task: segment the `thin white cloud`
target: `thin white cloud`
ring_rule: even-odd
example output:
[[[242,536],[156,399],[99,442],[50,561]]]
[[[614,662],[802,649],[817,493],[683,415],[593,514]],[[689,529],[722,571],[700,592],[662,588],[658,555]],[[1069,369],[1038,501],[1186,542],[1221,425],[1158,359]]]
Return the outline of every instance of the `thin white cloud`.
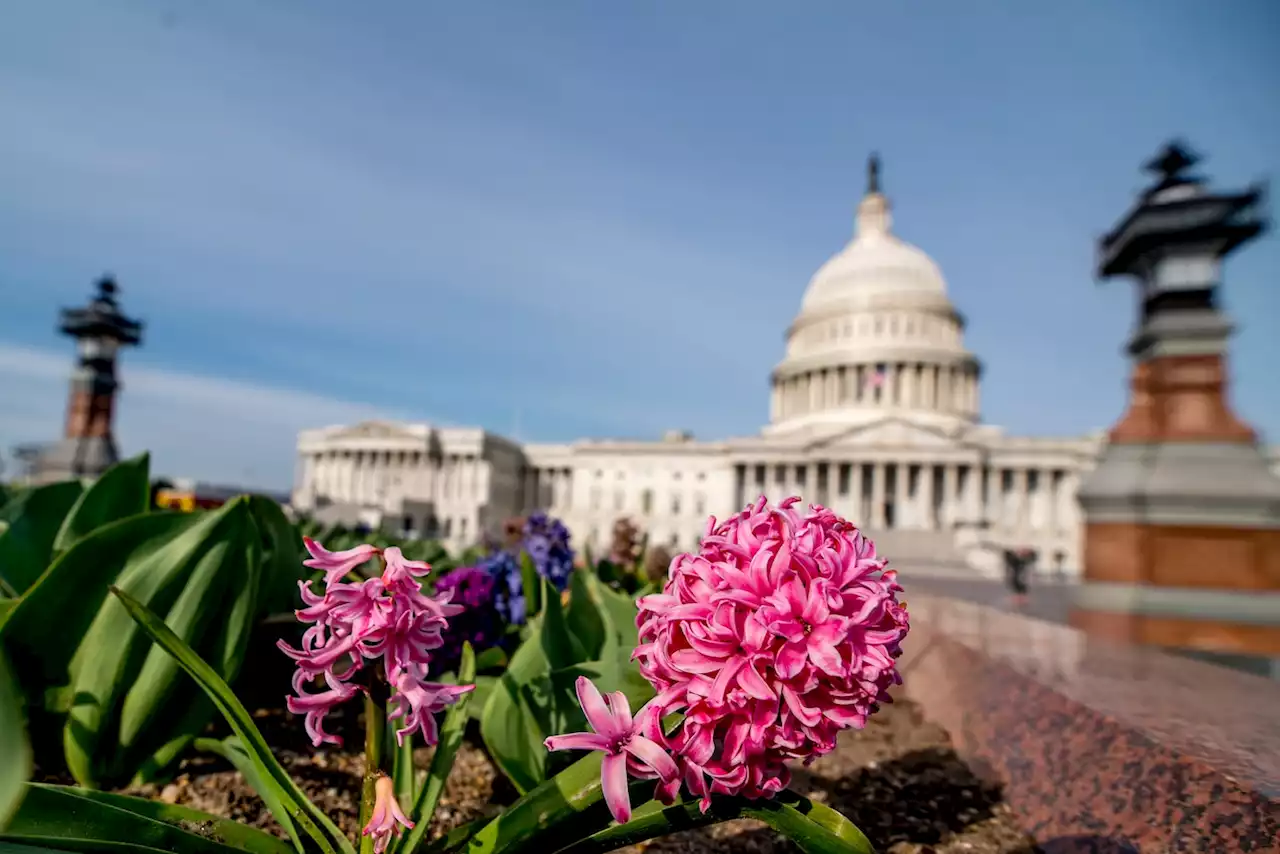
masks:
[[[128,363],[117,413],[116,431],[123,455],[150,450],[155,473],[241,485],[285,489],[292,481],[296,436],[300,429],[376,418],[403,418],[408,416],[365,404],[326,397],[296,390],[182,372],[151,366]],[[61,434],[70,366],[70,354],[0,343],[0,446],[6,457],[13,445],[57,439]]]

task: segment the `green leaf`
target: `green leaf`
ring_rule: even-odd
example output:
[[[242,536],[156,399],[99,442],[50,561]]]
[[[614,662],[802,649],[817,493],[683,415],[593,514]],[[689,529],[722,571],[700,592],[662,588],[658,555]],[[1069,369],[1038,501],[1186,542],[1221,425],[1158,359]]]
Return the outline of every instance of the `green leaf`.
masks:
[[[386,729],[388,747],[386,749],[392,754],[392,778],[397,801],[401,804],[412,804],[416,797],[416,772],[413,757],[415,739],[413,733],[406,734],[400,743],[397,743],[393,727],[389,725]]]
[[[618,645],[630,653],[638,643],[638,630],[636,622],[639,611],[634,597],[610,589],[593,577],[588,577],[587,582],[594,598],[598,603],[602,611],[607,612],[609,619],[618,635]]]
[[[478,674],[491,670],[504,668],[508,663],[508,656],[502,648],[494,646],[484,650],[478,653],[476,665]]]
[[[558,849],[558,854],[600,854],[669,834],[740,818],[750,818],[762,821],[794,843],[804,854],[874,854],[874,850],[865,835],[845,817],[836,811],[790,792],[783,792],[777,799],[752,801],[744,798],[715,796],[707,813],[703,813],[696,801],[665,807],[653,800],[634,810],[632,820],[626,824],[612,826]]]
[[[414,851],[425,835],[462,741],[468,716],[467,707],[473,698],[471,693],[461,696],[447,712],[440,730],[440,737],[424,784],[408,816],[415,826],[406,836],[392,847],[392,854]],[[458,684],[466,684],[474,680],[476,661],[473,649],[469,643],[464,643],[459,670]]]
[[[475,680],[476,687],[471,700],[467,707],[469,716],[478,722],[482,719],[483,712],[500,677],[488,676],[477,676]]]
[[[114,586],[110,589],[154,641],[178,661],[184,670],[196,681],[218,708],[252,760],[261,784],[275,790],[275,796],[305,833],[327,854],[355,854],[354,849],[329,818],[307,799],[273,755],[265,739],[254,724],[250,715],[224,681],[152,612],[134,598]]]
[[[298,582],[309,576],[310,571],[302,566],[303,550],[301,535],[276,502],[263,496],[250,496],[250,507],[262,535],[264,548],[262,573],[260,577],[259,610],[265,613],[277,613],[294,610],[299,604]]]
[[[263,801],[296,848],[301,851],[304,847],[285,804],[279,796],[277,789],[267,783],[260,773],[257,766],[237,736],[229,736],[223,740],[209,739],[196,739],[193,745],[196,749],[213,753],[228,762],[244,777],[247,784]]]
[[[546,752],[537,742],[539,734],[536,723],[521,698],[520,683],[508,672],[498,679],[481,717],[480,730],[485,746],[499,768],[517,790],[523,793],[535,787],[544,779]]]
[[[590,574],[587,570],[574,570],[570,575],[570,599],[566,614],[566,621],[569,629],[579,642],[586,657],[593,659],[599,657],[606,635],[606,627],[600,612],[601,606],[592,594],[588,578]]]
[[[5,656],[0,651],[0,732],[3,736],[3,742],[0,746],[0,833],[4,830],[10,818],[21,802],[26,783],[32,773],[32,753],[27,731],[23,696],[10,670]]]
[[[29,784],[22,803],[8,828],[0,834],[0,850],[9,847],[4,843],[25,844],[44,851],[72,851],[96,854],[105,851],[189,854],[292,854],[293,849],[287,843],[259,830],[191,809],[147,800],[70,787]]]
[[[0,521],[7,523],[7,528],[0,535],[0,577],[13,593],[22,594],[34,585],[50,564],[54,542],[68,513],[80,497],[84,486],[78,481],[71,480],[25,490],[0,509]]]
[[[579,676],[587,676],[603,694],[621,691],[626,697],[633,712],[637,712],[643,705],[655,696],[654,688],[640,673],[638,668],[626,653],[621,653],[612,661],[601,661],[587,662],[552,672],[550,676],[559,689],[565,691],[571,696],[575,695],[574,685]],[[577,709],[576,699],[573,707]]]
[[[539,637],[550,669],[558,669],[579,663],[587,659],[581,645],[569,630],[564,609],[561,604],[559,595],[550,581],[543,579],[542,584],[543,609]]]
[[[143,453],[133,458],[115,464],[102,473],[92,485],[82,493],[63,521],[52,547],[53,554],[60,554],[72,546],[75,542],[104,525],[138,514],[149,512],[150,505],[149,454]]]
[[[119,601],[105,600],[70,664],[73,698],[63,733],[67,764],[78,782],[89,787],[129,781],[150,754],[179,735],[169,727],[179,719],[188,730],[182,735],[192,739],[204,726],[212,709],[201,702],[202,715],[194,721],[185,713],[200,696],[181,675],[174,659],[153,645]],[[256,536],[245,499],[236,499],[214,512],[202,515],[201,523],[183,531],[169,546],[157,552],[171,560],[130,563],[114,582],[159,615],[184,642],[214,660],[222,679],[235,675],[224,670],[223,650],[210,648],[227,629],[228,616],[222,602],[243,592],[256,569]],[[90,545],[97,538],[92,536],[82,541]]]
[[[198,537],[202,534],[194,530],[209,518],[202,514],[153,513],[126,519],[101,528],[62,554],[20,600],[0,629],[0,638],[5,644],[18,677],[28,696],[40,696],[44,690],[71,686],[70,662],[108,596],[107,589],[130,566],[134,577],[167,572],[189,546],[183,535]],[[49,620],[49,614],[57,614],[57,620]],[[70,706],[68,697],[61,711]]]
[[[522,586],[522,591],[526,600],[526,613],[531,617],[539,613],[543,605],[541,598],[542,587],[533,560],[528,553],[522,551],[519,558]]]
[[[539,833],[563,835],[570,825],[569,821],[601,801],[600,776],[601,754],[593,751],[553,778],[532,789],[504,812],[492,820],[467,841],[466,854],[495,854],[528,845],[531,849]],[[559,849],[559,844],[550,844],[542,850],[549,851]]]

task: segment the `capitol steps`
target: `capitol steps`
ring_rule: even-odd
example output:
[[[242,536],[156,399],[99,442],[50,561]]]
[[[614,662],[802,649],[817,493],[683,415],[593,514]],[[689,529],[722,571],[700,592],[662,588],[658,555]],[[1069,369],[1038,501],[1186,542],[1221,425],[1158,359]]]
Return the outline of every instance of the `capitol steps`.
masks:
[[[884,529],[880,530],[864,530],[863,534],[875,544],[877,555],[888,559],[888,568],[894,569],[904,576],[973,577],[977,574],[969,565],[964,555],[956,546],[953,532],[945,530]]]

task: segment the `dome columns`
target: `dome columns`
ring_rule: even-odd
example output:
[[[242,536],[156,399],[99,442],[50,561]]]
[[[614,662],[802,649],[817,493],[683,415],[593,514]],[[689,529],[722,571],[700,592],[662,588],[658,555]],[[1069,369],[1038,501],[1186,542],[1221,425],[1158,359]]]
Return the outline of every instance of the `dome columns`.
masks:
[[[976,421],[979,414],[977,362],[965,361],[940,364],[926,361],[889,359],[881,362],[857,363],[792,370],[774,375],[771,399],[771,421],[777,423],[835,410],[863,409],[938,413]]]

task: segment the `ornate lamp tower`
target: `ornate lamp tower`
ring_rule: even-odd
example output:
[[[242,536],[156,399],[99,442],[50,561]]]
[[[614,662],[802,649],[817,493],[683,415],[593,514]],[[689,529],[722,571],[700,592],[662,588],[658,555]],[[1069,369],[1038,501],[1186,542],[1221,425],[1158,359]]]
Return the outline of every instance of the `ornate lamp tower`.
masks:
[[[1127,349],[1134,363],[1128,410],[1111,431],[1106,451],[1078,492],[1085,519],[1084,581],[1078,592],[1072,621],[1084,629],[1127,640],[1164,646],[1280,656],[1280,520],[1280,480],[1272,475],[1253,431],[1232,412],[1227,397],[1226,343],[1234,327],[1218,306],[1222,259],[1267,230],[1263,186],[1236,192],[1212,192],[1190,170],[1199,159],[1180,144],[1171,143],[1146,167],[1157,179],[1099,246],[1099,277],[1132,276],[1138,287],[1138,318]]]
[[[109,275],[97,282],[97,293],[87,306],[63,309],[60,313],[59,331],[77,341],[78,358],[71,380],[63,440],[43,451],[35,465],[34,479],[45,482],[72,477],[95,476],[118,460],[113,431],[114,403],[119,384],[116,374],[116,358],[121,347],[140,345],[144,323],[124,316],[116,301],[118,287]]]

